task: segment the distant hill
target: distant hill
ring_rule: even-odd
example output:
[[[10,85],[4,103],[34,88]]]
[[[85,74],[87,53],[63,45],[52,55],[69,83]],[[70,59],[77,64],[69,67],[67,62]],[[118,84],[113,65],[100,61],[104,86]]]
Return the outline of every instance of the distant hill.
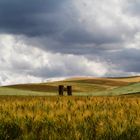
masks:
[[[41,96],[50,95],[48,96],[54,95],[58,95],[58,85],[72,85],[73,89],[73,95],[88,96],[86,95],[93,96],[101,96],[112,95],[110,96],[117,95],[139,95],[140,91],[140,77],[136,76],[134,77],[128,77],[108,78],[100,78],[86,77],[82,77],[70,78],[65,80],[52,82],[45,83],[31,84],[22,84],[18,85],[6,86],[0,88],[0,95],[28,95]]]

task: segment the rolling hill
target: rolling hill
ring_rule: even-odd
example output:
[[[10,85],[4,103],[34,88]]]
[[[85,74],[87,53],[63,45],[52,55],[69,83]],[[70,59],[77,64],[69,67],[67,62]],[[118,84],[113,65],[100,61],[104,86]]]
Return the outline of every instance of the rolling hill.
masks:
[[[50,82],[46,83],[30,84],[13,85],[9,86],[0,87],[0,95],[22,95],[45,96],[58,95],[58,85],[72,85],[73,89],[73,95],[78,96],[76,95],[83,96],[104,96],[111,95],[109,96],[118,95],[139,95],[140,91],[140,77],[136,76],[134,77],[130,77],[110,78],[98,78],[86,77],[70,78],[62,81]]]

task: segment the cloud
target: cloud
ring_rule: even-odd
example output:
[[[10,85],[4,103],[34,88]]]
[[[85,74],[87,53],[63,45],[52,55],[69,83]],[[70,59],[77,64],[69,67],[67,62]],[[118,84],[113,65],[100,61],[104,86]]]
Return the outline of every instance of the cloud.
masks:
[[[138,0],[132,1],[134,0],[128,0],[127,4],[126,2],[126,7],[125,11],[130,14],[132,15],[130,16],[136,16],[134,17],[139,16],[140,16],[140,11],[139,7],[140,5],[140,1]]]
[[[94,1],[90,0],[86,1],[76,0],[77,1],[65,2],[60,3],[64,6],[62,9],[56,9],[59,10],[55,14],[51,12],[49,16],[44,12],[42,19],[48,17],[54,18],[53,23],[58,24],[54,27],[48,26],[40,26],[45,28],[41,31],[43,36],[40,36],[40,34],[36,34],[35,40],[40,43],[40,48],[54,52],[64,53],[69,54],[80,54],[97,53],[100,51],[114,50],[118,50],[125,47],[129,47],[132,43],[137,35],[140,31],[140,24],[139,26],[140,19],[129,14],[128,9],[129,0],[121,1],[114,0],[114,1],[109,0],[99,1],[94,0]],[[44,33],[45,30],[54,30],[57,26],[59,30],[56,30],[56,32],[48,32],[48,34]],[[48,25],[42,20],[37,20],[46,25]],[[49,18],[48,21],[52,21]],[[34,30],[31,31],[34,32]]]
[[[1,33],[24,34],[30,36],[34,36],[46,34],[45,35],[53,34],[61,30],[60,24],[61,20],[61,15],[63,18],[63,12],[62,14],[61,7],[63,10],[63,3],[67,3],[63,0],[62,0],[59,2],[56,0],[29,0],[31,1],[25,0],[26,1],[19,0],[15,0],[11,1],[7,0],[1,0],[0,3],[0,15],[1,19],[0,26],[0,31]],[[58,14],[57,11],[60,11]]]
[[[43,81],[50,78],[73,76],[119,76],[139,74],[140,69],[139,67],[140,35],[139,1],[126,0],[122,1],[114,0],[70,0],[72,1],[64,0],[59,1],[57,0],[29,0],[31,1],[23,0],[1,0],[0,3],[0,77],[0,84],[6,84],[22,82]]]
[[[0,83],[4,85],[7,84],[23,83],[30,82],[40,82],[45,81],[50,78],[54,78],[58,77],[59,78],[63,77],[76,76],[82,76],[80,75],[87,76],[103,76],[108,70],[106,63],[103,63],[95,61],[91,61],[86,58],[87,57],[81,56],[65,54],[63,55],[59,53],[57,53],[45,52],[41,49],[26,45],[26,44],[23,39],[22,41],[22,36],[19,37],[11,35],[1,35],[0,38],[0,43],[1,41],[0,48],[1,52],[0,53],[0,74],[1,72],[0,79]]]

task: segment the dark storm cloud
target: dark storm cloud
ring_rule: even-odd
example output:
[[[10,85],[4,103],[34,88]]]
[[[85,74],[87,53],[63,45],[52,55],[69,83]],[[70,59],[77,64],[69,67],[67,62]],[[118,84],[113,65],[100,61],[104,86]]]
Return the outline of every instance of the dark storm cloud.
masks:
[[[124,70],[126,72],[140,72],[140,63],[139,59],[140,61],[140,57],[139,53],[140,55],[140,50],[138,49],[125,49],[115,54],[117,63],[120,65],[120,69]]]
[[[99,33],[91,33],[85,30],[83,26],[79,27],[78,28],[78,24],[76,27],[71,28],[64,32],[60,38],[61,41],[65,43],[72,44],[91,44],[95,43],[93,44],[99,44],[97,45],[102,44],[116,42],[122,41],[121,40],[121,38],[117,37],[115,38],[107,36],[107,34],[101,33],[97,32]]]
[[[129,72],[127,73],[131,72],[138,73],[140,72],[140,57],[139,53],[140,55],[140,50],[138,49],[129,49],[125,48],[115,52],[108,52],[100,53],[96,56],[98,57],[100,55],[102,56],[100,61],[108,60],[108,65],[112,65],[113,64],[116,70],[122,71],[125,72]],[[94,58],[93,59],[90,55],[89,58],[89,59],[93,60]]]
[[[46,38],[53,38],[53,41],[57,41],[61,43],[62,47],[65,45],[74,44],[73,47],[76,44],[92,44],[90,43],[99,44],[117,42],[122,40],[121,36],[117,35],[108,35],[106,31],[99,29],[101,28],[96,25],[96,21],[94,24],[95,28],[98,28],[94,31],[96,32],[91,33],[85,29],[85,25],[84,25],[78,21],[79,18],[75,11],[74,7],[72,6],[72,2],[65,0],[57,1],[59,0],[11,0],[13,1],[5,0],[0,0],[0,32],[3,33],[22,34],[28,36],[46,36]],[[53,47],[51,47],[52,49],[53,51]],[[44,46],[46,45],[45,43]]]
[[[47,35],[52,34],[59,31],[59,20],[57,16],[58,15],[57,12],[61,10],[62,7],[63,9],[63,4],[66,3],[64,0],[59,1],[57,0],[12,0],[13,1],[5,0],[0,0],[0,32],[3,33],[22,34],[33,36],[36,35],[49,34]]]

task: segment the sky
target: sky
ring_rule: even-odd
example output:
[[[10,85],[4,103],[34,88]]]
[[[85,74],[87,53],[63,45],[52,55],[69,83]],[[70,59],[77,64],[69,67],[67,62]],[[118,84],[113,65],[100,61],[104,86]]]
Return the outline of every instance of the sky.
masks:
[[[48,80],[52,80],[62,79],[66,77],[81,76],[106,77],[129,76],[140,75],[140,0],[0,0],[0,85],[5,85],[21,83],[40,82],[45,82]]]

